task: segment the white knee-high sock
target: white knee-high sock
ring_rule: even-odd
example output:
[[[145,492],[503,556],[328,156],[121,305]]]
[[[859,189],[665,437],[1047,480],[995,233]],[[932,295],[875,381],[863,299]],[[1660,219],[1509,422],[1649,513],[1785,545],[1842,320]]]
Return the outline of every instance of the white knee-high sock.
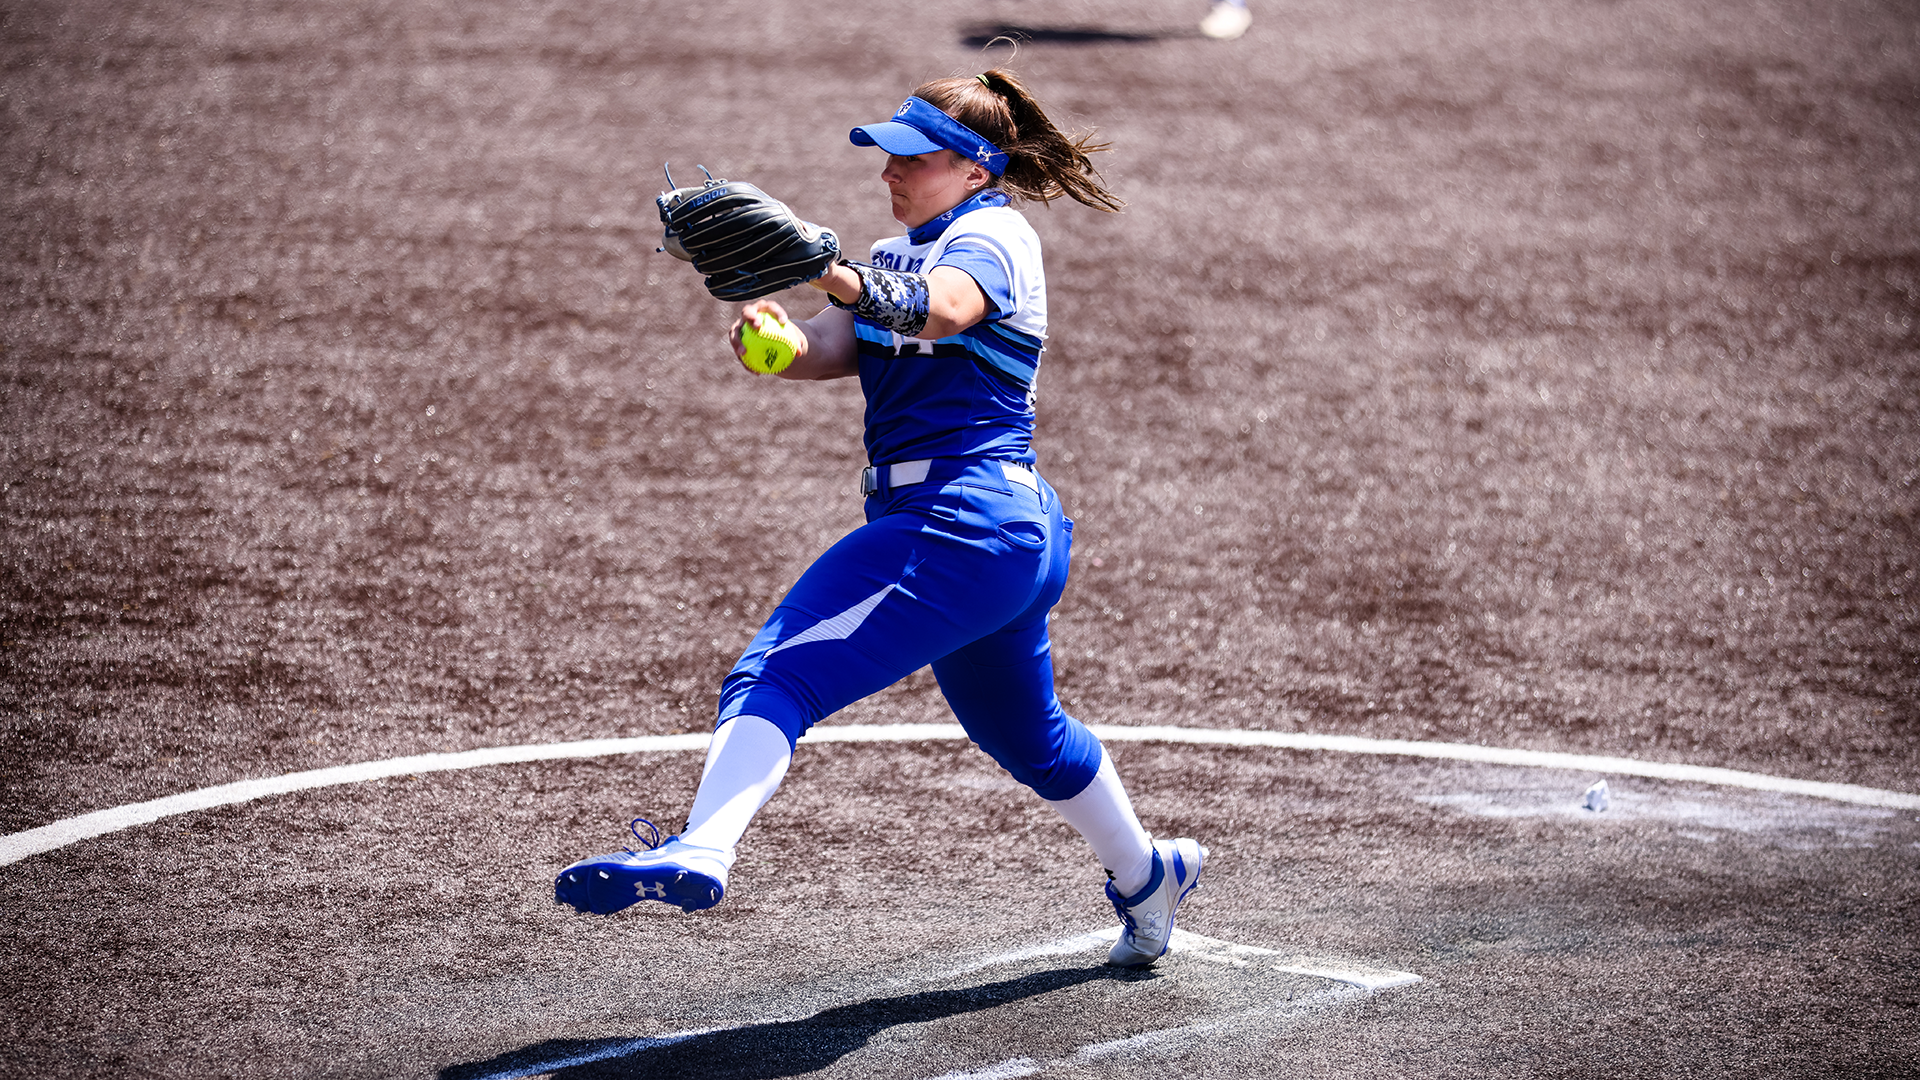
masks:
[[[1089,786],[1071,799],[1048,802],[1086,839],[1103,865],[1112,876],[1114,889],[1124,896],[1131,896],[1145,886],[1151,876],[1153,853],[1151,839],[1139,823],[1124,787],[1103,747],[1101,765]]]
[[[742,715],[726,721],[715,732],[708,751],[701,781],[685,828],[679,837],[683,843],[731,852],[757,812],[777,790],[791,762],[791,747],[784,731],[767,719]]]

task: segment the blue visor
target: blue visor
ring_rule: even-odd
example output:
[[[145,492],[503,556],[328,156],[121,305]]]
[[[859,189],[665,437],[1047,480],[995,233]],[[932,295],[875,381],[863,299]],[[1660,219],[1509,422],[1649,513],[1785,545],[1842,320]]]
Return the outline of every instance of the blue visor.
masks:
[[[932,104],[918,97],[909,97],[888,122],[855,127],[850,132],[850,142],[862,146],[877,146],[893,155],[912,156],[948,149],[978,163],[996,177],[1004,173],[1008,156],[992,144]]]

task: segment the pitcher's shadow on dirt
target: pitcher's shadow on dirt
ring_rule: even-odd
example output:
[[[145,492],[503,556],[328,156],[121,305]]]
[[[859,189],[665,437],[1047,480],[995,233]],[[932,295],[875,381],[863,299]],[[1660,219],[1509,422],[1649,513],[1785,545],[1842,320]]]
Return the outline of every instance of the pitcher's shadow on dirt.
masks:
[[[928,991],[837,1006],[800,1020],[756,1024],[652,1043],[644,1037],[584,1040],[552,1039],[484,1061],[447,1066],[437,1080],[479,1080],[549,1074],[557,1080],[643,1080],[657,1077],[678,1080],[770,1080],[817,1071],[866,1045],[877,1033],[902,1024],[923,1023],[991,1008],[1073,986],[1099,981],[1140,981],[1158,977],[1150,970],[1097,966],[1043,971],[970,988]],[[599,1059],[565,1066],[584,1057]],[[629,1053],[620,1048],[637,1044]]]
[[[1202,37],[1197,27],[1161,30],[1123,31],[1103,29],[1098,27],[1032,26],[1017,24],[983,24],[962,29],[960,43],[970,48],[984,48],[998,41],[1006,41],[1017,44],[1097,45],[1102,44],[1145,44],[1160,41]]]

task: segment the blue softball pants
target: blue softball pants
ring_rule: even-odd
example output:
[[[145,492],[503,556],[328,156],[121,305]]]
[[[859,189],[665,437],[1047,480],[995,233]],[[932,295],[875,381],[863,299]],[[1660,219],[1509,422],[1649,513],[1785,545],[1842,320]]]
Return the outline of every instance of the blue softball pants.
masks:
[[[1064,712],[1055,693],[1047,619],[1067,580],[1072,528],[1053,489],[1036,474],[1017,467],[1011,478],[998,461],[936,459],[925,482],[876,492],[866,499],[867,523],[823,552],[784,597],[723,682],[717,722],[748,714],[768,719],[795,741],[814,723],[930,664],[943,694],[969,737],[1017,780],[1048,800],[1070,799],[1090,784],[1102,761],[1101,745],[1087,727]]]

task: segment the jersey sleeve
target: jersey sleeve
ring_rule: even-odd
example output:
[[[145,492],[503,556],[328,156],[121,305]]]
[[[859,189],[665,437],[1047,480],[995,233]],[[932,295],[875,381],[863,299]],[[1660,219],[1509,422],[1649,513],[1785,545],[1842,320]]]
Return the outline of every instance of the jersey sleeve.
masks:
[[[940,240],[926,272],[939,265],[951,265],[969,274],[980,287],[990,311],[983,321],[1015,325],[1024,332],[1044,336],[1045,313],[1044,284],[1039,237],[1021,214],[1005,206],[977,210],[963,216]]]
[[[1014,296],[1013,276],[1007,255],[999,246],[980,238],[970,236],[951,243],[934,265],[955,267],[968,274],[980,288],[986,300],[988,311],[983,321],[997,321],[1013,313],[1018,306]]]

